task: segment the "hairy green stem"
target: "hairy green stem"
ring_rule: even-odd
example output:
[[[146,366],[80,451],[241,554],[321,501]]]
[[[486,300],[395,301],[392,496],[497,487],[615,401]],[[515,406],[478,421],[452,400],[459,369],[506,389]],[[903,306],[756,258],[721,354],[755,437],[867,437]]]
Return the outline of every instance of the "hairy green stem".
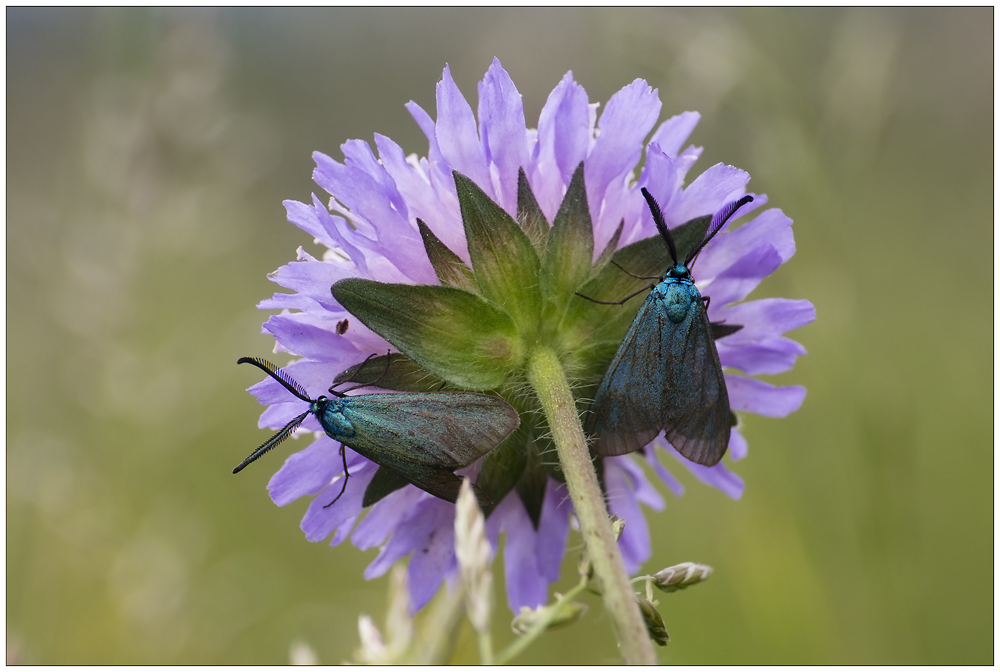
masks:
[[[657,659],[620,554],[593,466],[574,400],[558,357],[551,348],[537,347],[532,353],[528,363],[528,378],[544,410],[557,450],[562,468],[596,578],[600,581],[605,607],[611,620],[625,664],[657,664]]]

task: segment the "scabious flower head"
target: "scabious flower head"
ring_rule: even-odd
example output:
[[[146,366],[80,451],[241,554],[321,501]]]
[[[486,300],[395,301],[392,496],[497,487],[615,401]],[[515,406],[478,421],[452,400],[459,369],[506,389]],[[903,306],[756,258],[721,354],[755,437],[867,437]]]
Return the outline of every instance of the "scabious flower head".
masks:
[[[314,195],[311,203],[285,202],[289,218],[325,249],[317,258],[299,247],[297,259],[268,276],[293,294],[278,293],[258,307],[279,310],[262,327],[276,338],[275,350],[298,357],[284,369],[315,397],[349,368],[360,381],[358,365],[368,357],[395,353],[385,389],[433,389],[446,382],[454,388],[498,392],[521,412],[522,428],[498,449],[465,471],[497,503],[486,520],[486,534],[495,550],[502,531],[508,601],[513,612],[545,604],[549,585],[558,579],[573,511],[542,416],[526,387],[521,364],[533,343],[544,342],[557,351],[584,409],[642,299],[614,311],[574,296],[635,282],[608,263],[615,250],[636,250],[657,231],[639,188],[646,187],[657,200],[670,227],[713,213],[744,194],[750,175],[732,166],[714,165],[689,182],[686,177],[702,150],[686,143],[700,116],[688,111],[656,125],[661,107],[656,91],[638,79],[611,97],[601,114],[569,72],[550,94],[535,128],[527,128],[519,92],[496,59],[479,85],[476,115],[445,68],[437,89],[437,120],[412,101],[406,106],[429,141],[426,158],[407,154],[389,138],[375,134],[376,154],[359,139],[343,144],[343,162],[316,152],[314,179],[332,197],[327,202]],[[408,581],[414,607],[419,609],[456,570],[453,505],[409,485],[384,496],[362,515],[364,493],[379,466],[346,448],[350,476],[342,497],[328,507],[343,485],[339,447],[310,416],[301,431],[317,433],[311,445],[289,457],[267,486],[279,507],[305,495],[314,497],[300,525],[309,540],[339,544],[348,538],[360,549],[381,549],[364,574],[368,579],[383,575],[396,561],[409,555]],[[743,328],[717,341],[732,410],[779,418],[799,408],[806,391],[799,386],[776,387],[749,376],[787,371],[805,349],[782,334],[815,319],[809,301],[744,298],[795,252],[790,219],[777,209],[767,209],[746,222],[744,216],[767,202],[758,193],[749,207],[702,251],[694,272],[701,294],[711,296],[709,319]],[[665,503],[632,455],[603,459],[603,483],[610,512],[628,521],[619,545],[630,574],[650,555],[650,537],[639,503],[659,510]],[[683,486],[659,460],[666,453],[703,482],[738,499],[744,482],[722,463],[708,468],[685,460],[661,436],[642,451],[656,473],[677,496]],[[270,378],[249,389],[266,406],[259,425],[278,429],[306,409]],[[735,427],[728,448],[732,461],[747,454],[746,439]],[[461,289],[461,307],[451,301]]]

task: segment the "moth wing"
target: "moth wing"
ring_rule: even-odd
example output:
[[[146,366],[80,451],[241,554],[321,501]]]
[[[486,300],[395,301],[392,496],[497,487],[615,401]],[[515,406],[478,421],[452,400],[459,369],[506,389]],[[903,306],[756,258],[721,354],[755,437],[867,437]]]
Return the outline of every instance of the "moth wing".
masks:
[[[442,468],[410,469],[410,478],[405,477],[388,467],[380,465],[367,487],[362,500],[362,508],[367,508],[398,489],[412,484],[444,500],[456,502],[462,479],[448,469]],[[477,485],[473,484],[473,489],[481,506],[484,510],[494,504]]]
[[[411,465],[405,474],[397,474],[398,477],[435,496],[446,501],[456,502],[463,479],[448,468],[425,465]],[[473,489],[481,508],[486,509],[494,504],[477,485],[473,484]],[[383,465],[380,471],[387,470],[394,472],[390,468]]]
[[[354,428],[355,435],[342,441],[373,461],[406,475],[408,464],[455,469],[470,464],[493,449],[519,426],[519,417],[516,411],[500,398],[482,394],[468,393],[363,394],[348,399],[343,412]]]
[[[713,466],[721,460],[727,449],[731,431],[730,410],[727,390],[721,364],[706,312],[701,301],[692,304],[684,321],[676,325],[670,336],[681,341],[677,343],[679,356],[668,358],[661,408],[661,425],[670,444],[687,459],[706,466]]]
[[[602,456],[622,455],[639,450],[653,440],[662,428],[659,409],[662,397],[663,361],[661,354],[662,322],[667,319],[660,302],[650,296],[645,301],[637,314],[609,366],[592,403],[586,431],[596,437],[592,446],[596,454]]]

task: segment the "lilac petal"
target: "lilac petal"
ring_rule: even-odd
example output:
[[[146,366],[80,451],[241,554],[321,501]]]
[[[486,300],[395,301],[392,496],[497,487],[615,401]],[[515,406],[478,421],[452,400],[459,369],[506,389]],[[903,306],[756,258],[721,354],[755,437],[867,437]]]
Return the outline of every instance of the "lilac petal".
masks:
[[[353,519],[361,512],[361,505],[364,493],[375,472],[373,462],[366,465],[360,465],[347,480],[346,488],[341,477],[334,481],[313,499],[300,525],[308,540],[315,542],[323,541],[340,526],[346,523],[353,523]],[[343,495],[336,499],[342,488],[344,488]]]
[[[745,438],[737,429],[732,428],[730,438],[728,445],[728,453],[733,461],[737,461],[743,459],[748,454],[748,444]]]
[[[805,348],[789,338],[779,337],[758,342],[729,343],[722,341],[717,343],[719,356],[723,366],[735,368],[749,375],[760,374],[775,374],[790,370],[793,366],[798,356],[806,354]]]
[[[268,274],[268,279],[283,287],[290,289],[300,294],[307,296],[320,305],[323,309],[332,311],[342,310],[332,297],[330,287],[334,282],[349,277],[356,277],[357,271],[348,264],[325,263],[318,261],[300,261],[287,264]]]
[[[657,92],[643,80],[638,79],[612,96],[599,120],[599,134],[587,159],[586,182],[588,201],[594,225],[595,253],[605,247],[621,220],[624,201],[620,201],[615,208],[606,207],[604,202],[610,194],[609,187],[614,184],[624,185],[624,178],[637,163],[642,153],[643,140],[657,119],[661,106]],[[619,199],[625,190],[619,188],[614,194]]]
[[[442,79],[437,86],[437,113],[436,136],[442,155],[451,168],[458,171],[471,179],[489,196],[495,199],[496,195],[478,133],[472,109],[457,87],[450,73],[450,69],[447,65],[443,72]]]
[[[624,456],[604,459],[605,469],[604,475],[609,511],[626,521],[625,529],[619,541],[619,546],[626,569],[629,574],[637,572],[641,563],[648,559],[651,553],[650,537],[647,524],[639,506],[639,494],[641,490],[648,489],[659,496],[629,457]],[[662,497],[659,501],[659,509],[663,506]]]
[[[405,515],[396,527],[392,536],[382,549],[374,561],[366,568],[364,575],[367,580],[382,575],[399,559],[424,546],[429,539],[435,534],[441,522],[439,518],[443,515],[439,503],[448,504],[434,497],[426,496],[420,498],[416,503],[405,511]],[[449,526],[453,527],[453,522],[448,522]]]
[[[499,536],[503,528],[504,519],[503,512],[508,505],[506,500],[512,495],[509,493],[485,520],[485,532],[488,540],[491,546],[491,556],[495,556],[499,547]]]
[[[335,247],[341,248],[356,266],[362,275],[369,276],[370,274],[365,253],[355,243],[362,244],[366,250],[370,250],[373,242],[352,231],[343,218],[332,216],[316,195],[312,194],[313,205],[312,214],[322,228],[327,231],[336,243]]]
[[[439,163],[444,160],[439,148],[437,140],[435,124],[428,113],[420,107],[417,103],[410,101],[405,106],[424,134],[427,138],[429,143],[428,158],[431,163]]]
[[[338,335],[335,330],[336,319],[330,328],[315,323],[322,321],[305,312],[285,315],[272,315],[263,326],[263,332],[272,334],[278,343],[292,352],[309,359],[318,360],[327,359],[346,345],[345,340]]]
[[[320,307],[315,300],[307,296],[299,294],[292,294],[276,293],[269,299],[265,299],[259,302],[256,307],[263,310],[293,310],[304,311],[315,310]]]
[[[601,221],[595,224],[595,237],[594,262],[608,242],[619,225],[624,221],[625,224],[619,246],[630,243],[637,239],[636,232],[642,225],[642,216],[649,208],[638,189],[626,187],[633,180],[631,172],[619,178],[621,182],[615,181],[609,186],[604,201],[601,205]],[[617,183],[622,188],[615,188]]]
[[[679,162],[664,152],[657,143],[651,142],[647,147],[647,160],[637,186],[646,188],[665,212],[670,208],[672,203],[680,196],[685,172]],[[634,210],[626,214],[625,222],[636,222],[631,229],[627,230],[621,241],[623,245],[642,239],[658,235],[650,210],[638,191],[634,195]]]
[[[772,207],[737,229],[719,236],[703,250],[698,261],[698,277],[710,278],[721,273],[746,255],[747,251],[768,245],[775,249],[782,263],[788,260],[795,252],[794,238],[791,229],[792,221],[779,210]]]
[[[329,545],[335,547],[342,543],[349,536],[352,529],[360,514],[360,512],[346,520],[335,530]]]
[[[749,412],[768,417],[784,417],[798,409],[804,400],[806,392],[803,386],[790,386],[778,387],[753,378],[731,375],[727,373],[725,379],[732,410]]]
[[[286,199],[283,203],[286,209],[287,220],[311,235],[315,240],[329,248],[339,247],[338,239],[319,222],[313,208],[301,202]]]
[[[430,178],[423,174],[408,163],[401,148],[389,138],[376,134],[375,139],[381,161],[387,172],[393,179],[399,192],[409,206],[409,212],[412,217],[421,219],[447,247],[469,264],[467,248],[460,212],[457,200],[448,193],[440,193],[431,187]]]
[[[591,133],[590,113],[587,94],[572,78],[572,73],[568,72],[549,96],[539,118],[537,140],[537,157],[530,173],[532,190],[541,209],[549,221],[553,220],[577,165],[586,159],[590,147]]]
[[[528,166],[528,149],[522,98],[508,74],[495,56],[492,63],[479,87],[479,108],[478,113],[482,143],[488,164],[495,166],[496,173],[498,204],[513,217],[517,217],[517,192],[518,170]]]
[[[642,153],[642,141],[652,128],[661,107],[657,92],[643,80],[638,79],[611,96],[598,123],[599,133],[587,160],[587,190],[592,209],[603,201],[608,185],[636,165]]]
[[[306,402],[294,401],[289,403],[277,403],[269,405],[262,413],[258,422],[258,427],[262,429],[264,428],[279,429],[283,427],[294,418],[309,410],[309,406]]]
[[[726,204],[744,195],[746,185],[750,179],[749,174],[737,168],[719,163],[713,166],[697,177],[692,183],[673,199],[669,205],[663,209],[663,214],[669,225],[676,226],[697,217],[714,214]]]
[[[677,158],[677,163],[682,179],[687,173],[700,157],[703,151],[703,147],[697,147],[692,145],[686,148]]]
[[[408,582],[414,611],[421,609],[434,595],[447,574],[454,570],[456,566],[454,543],[454,521],[455,507],[451,503],[432,497],[424,515],[436,522],[434,529],[413,548],[413,555],[410,560],[408,570]]]
[[[767,298],[758,300],[743,302],[735,305],[720,307],[718,311],[712,311],[712,320],[717,321],[722,320],[729,324],[736,324],[744,326],[741,330],[729,336],[718,344],[761,341],[776,337],[805,325],[815,320],[815,309],[809,300],[795,300],[779,298]]]
[[[306,351],[313,351],[318,347],[320,355],[316,359],[340,363],[346,358],[351,358],[350,364],[358,363],[369,354],[384,354],[390,347],[387,341],[373,332],[357,319],[352,319],[347,312],[317,312],[315,313],[286,313],[272,318],[283,318],[276,322],[277,327],[294,336],[298,334],[297,338],[307,340],[317,337],[322,339],[311,346],[304,346]],[[347,332],[343,334],[337,334],[337,326],[346,316],[349,320]],[[290,345],[279,340],[277,345],[293,351]],[[328,332],[327,337],[317,332]],[[263,333],[268,333],[266,324]]]
[[[369,178],[376,185],[372,191],[381,197],[391,210],[395,210],[405,223],[409,215],[407,202],[399,192],[395,181],[375,156],[368,143],[360,140],[348,140],[341,147],[345,157],[344,166],[355,174]],[[384,221],[379,221],[379,230],[385,225]],[[404,224],[404,228],[411,228],[408,224]]]
[[[356,141],[343,144],[347,163],[341,164],[317,152],[317,166],[313,178],[346,208],[357,231],[343,230],[342,235],[356,244],[371,247],[372,251],[382,255],[414,282],[419,283],[430,281],[436,277],[424,251],[422,240],[414,223],[409,221],[405,206],[392,180],[371,153],[367,143]],[[378,238],[376,245],[370,236],[363,235],[363,230],[371,230]]]
[[[653,467],[655,472],[673,493],[675,496],[679,497],[683,495],[684,489],[683,485],[660,463],[656,449],[658,442],[652,442],[643,449],[648,460]]]
[[[677,193],[679,193],[681,181],[675,161],[663,151],[657,143],[651,143],[647,146],[646,155],[646,163],[639,181],[639,186],[645,187],[655,199],[662,209],[668,206]],[[641,218],[649,220],[645,228],[655,231],[655,225],[652,220],[652,216],[647,206]]]
[[[454,221],[461,221],[451,168],[443,156],[438,145],[435,124],[428,114],[414,102],[410,101],[406,106],[428,139],[430,144],[428,157],[417,159],[422,173],[428,178],[433,192],[448,205],[447,211]]]
[[[686,463],[684,466],[700,481],[719,490],[734,500],[740,499],[745,488],[743,480],[737,475],[726,468],[721,462],[711,467],[707,467],[687,460],[677,454]]]
[[[341,217],[334,218],[314,194],[312,196],[313,203],[311,207],[305,204],[290,200],[284,201],[288,220],[307,231],[313,234],[315,238],[332,249],[341,248],[350,257],[351,261],[364,275],[368,274],[365,256],[359,248],[344,237],[341,227],[346,227],[346,222]]]
[[[548,582],[539,571],[536,555],[536,532],[526,511],[516,492],[511,492],[502,503],[503,509],[500,513],[505,533],[504,564],[508,603],[513,612],[517,613],[522,605],[533,609],[547,601]]]
[[[569,530],[569,517],[573,510],[567,487],[551,478],[547,478],[545,494],[537,533],[535,537],[535,554],[539,572],[549,584],[558,581]]]
[[[721,462],[711,467],[698,464],[685,458],[670,445],[665,439],[661,439],[660,447],[673,456],[699,480],[704,483],[721,491],[733,499],[740,499],[744,489],[744,483],[740,477],[727,469]]]
[[[700,113],[692,111],[686,111],[663,122],[653,135],[649,144],[657,143],[662,151],[672,158],[677,157],[681,147],[687,140],[700,120]]]
[[[352,535],[352,543],[361,550],[366,550],[382,544],[397,528],[405,517],[411,513],[413,507],[422,499],[426,497],[424,491],[412,486],[406,486],[390,494],[372,506],[365,518],[355,529]]]
[[[779,267],[783,261],[778,252],[769,245],[763,245],[749,251],[735,263],[709,281],[699,285],[703,296],[710,296],[712,304],[724,305],[742,300],[760,284],[761,280]],[[714,320],[712,311],[710,306],[709,315]]]
[[[349,320],[347,332],[341,336],[351,344],[360,355],[352,364],[359,363],[366,357],[371,354],[380,356],[385,354],[389,351],[397,351],[384,338],[374,332],[358,320],[353,318],[348,318]],[[335,331],[338,320],[329,325]]]
[[[302,496],[315,494],[329,485],[334,476],[343,469],[339,453],[340,444],[326,436],[322,436],[305,449],[289,456],[282,467],[270,479],[267,488],[274,503],[279,506],[284,506]]]

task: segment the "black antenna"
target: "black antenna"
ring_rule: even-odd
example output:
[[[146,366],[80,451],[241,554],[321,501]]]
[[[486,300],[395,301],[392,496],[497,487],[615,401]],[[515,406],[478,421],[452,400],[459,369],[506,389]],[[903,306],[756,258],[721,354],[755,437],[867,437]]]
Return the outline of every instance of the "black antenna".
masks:
[[[665,241],[674,264],[677,264],[677,255],[675,243],[669,230],[666,224],[659,205],[644,186],[641,191],[648,205],[661,238]]]
[[[731,202],[718,211],[713,217],[705,236],[700,243],[689,251],[683,265],[690,267],[692,261],[698,253],[719,231],[736,211],[744,205],[753,201],[753,197],[749,195],[748,194],[736,201]]]
[[[269,362],[265,360],[253,357],[242,357],[238,359],[238,364],[249,363],[261,369],[270,376],[276,380],[297,397],[306,402],[312,403],[313,399],[311,399],[303,387],[296,381]]]
[[[291,421],[282,429],[270,438],[254,451],[237,466],[233,470],[233,474],[238,473],[248,465],[256,460],[289,437],[294,430],[305,420],[311,411],[307,411]]]

